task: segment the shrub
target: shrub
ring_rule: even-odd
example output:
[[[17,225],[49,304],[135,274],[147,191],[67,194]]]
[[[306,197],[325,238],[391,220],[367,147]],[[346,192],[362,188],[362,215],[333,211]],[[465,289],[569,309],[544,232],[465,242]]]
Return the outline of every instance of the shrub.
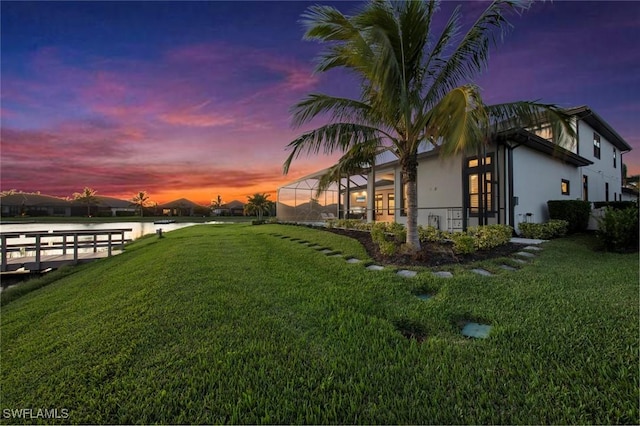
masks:
[[[623,210],[632,207],[636,207],[637,205],[635,202],[631,201],[611,201],[607,202],[593,202],[594,208],[610,207],[616,210]]]
[[[419,225],[418,229],[419,237],[420,241],[435,242],[439,242],[443,240],[444,236],[443,232],[436,228],[429,225],[425,227]]]
[[[638,207],[634,206],[623,210],[617,210],[611,207],[607,208],[603,217],[598,219],[599,229],[597,233],[598,237],[602,240],[606,249],[609,250],[621,252],[633,250],[638,250],[639,238],[639,228]]]
[[[580,200],[551,200],[547,202],[550,219],[564,220],[568,222],[568,232],[573,233],[586,230],[588,226],[589,219],[591,211],[591,205],[589,202]]]
[[[467,230],[467,234],[473,238],[475,249],[480,250],[487,250],[509,243],[513,233],[513,228],[507,225],[485,225],[487,226],[472,227]]]
[[[473,237],[462,232],[458,232],[451,234],[450,238],[453,242],[453,249],[455,253],[460,254],[470,254],[476,252],[475,245],[475,240]]]
[[[542,223],[520,223],[519,227],[522,237],[526,238],[543,239],[550,239],[566,235],[568,227],[568,222],[564,220],[550,220],[549,222],[541,224]]]

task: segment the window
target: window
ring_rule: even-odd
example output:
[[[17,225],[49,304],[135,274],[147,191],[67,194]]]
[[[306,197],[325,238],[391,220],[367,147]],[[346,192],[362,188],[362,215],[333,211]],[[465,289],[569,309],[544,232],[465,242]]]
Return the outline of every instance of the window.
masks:
[[[588,177],[587,175],[583,175],[583,200],[585,201],[589,201],[588,190]]]
[[[605,201],[608,202],[609,202],[609,183],[607,182],[605,182]]]
[[[600,145],[601,145],[600,137],[601,136],[596,133],[594,133],[594,143],[593,141],[594,147],[594,157],[598,159],[599,159],[601,158],[600,151],[601,153],[601,149]]]
[[[493,154],[490,154],[485,157],[483,166],[480,163],[480,159],[476,157],[468,158],[465,171],[467,176],[466,182],[467,188],[467,203],[470,216],[478,216],[481,211],[492,216],[495,212],[495,204],[493,194],[493,187],[495,183],[493,180],[493,162],[492,160]]]
[[[562,195],[570,195],[570,181],[568,180],[562,179],[561,184],[561,191]]]
[[[382,214],[383,212],[383,195],[380,193],[376,193],[375,196],[374,200],[375,206],[374,206],[376,215],[377,214]]]
[[[617,168],[617,153],[615,147],[613,150],[613,167],[616,168]]]
[[[395,213],[395,194],[391,193],[389,193],[388,196],[388,214],[390,215],[394,215]]]

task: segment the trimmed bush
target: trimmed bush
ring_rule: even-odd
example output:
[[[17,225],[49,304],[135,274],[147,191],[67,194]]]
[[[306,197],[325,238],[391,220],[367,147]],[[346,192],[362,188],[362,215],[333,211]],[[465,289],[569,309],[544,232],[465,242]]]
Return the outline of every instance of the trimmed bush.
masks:
[[[472,237],[473,236],[475,249],[480,250],[488,250],[508,243],[513,235],[513,228],[507,225],[488,225],[476,227],[471,227],[467,230],[467,234]]]
[[[550,219],[564,220],[568,222],[568,233],[573,233],[586,230],[588,226],[591,209],[591,205],[588,201],[576,200],[549,200],[547,203]]]
[[[598,219],[599,229],[597,233],[607,250],[622,252],[638,250],[639,238],[639,228],[638,207],[634,206],[623,210],[617,210],[611,207],[607,208],[603,217]]]
[[[567,235],[568,222],[564,220],[550,220],[549,222],[540,224],[541,223],[520,223],[519,227],[522,237],[526,238],[541,239],[551,239]]]
[[[610,207],[616,210],[622,210],[633,207],[637,207],[636,203],[632,201],[611,201],[607,202],[594,202],[593,204],[595,209],[606,207]]]
[[[419,237],[420,241],[425,242],[439,242],[443,240],[444,236],[443,232],[433,226],[427,225],[426,227],[420,226],[418,228]]]
[[[450,239],[453,240],[453,249],[456,254],[471,254],[476,251],[475,244],[475,238],[462,232],[458,232],[451,234]]]

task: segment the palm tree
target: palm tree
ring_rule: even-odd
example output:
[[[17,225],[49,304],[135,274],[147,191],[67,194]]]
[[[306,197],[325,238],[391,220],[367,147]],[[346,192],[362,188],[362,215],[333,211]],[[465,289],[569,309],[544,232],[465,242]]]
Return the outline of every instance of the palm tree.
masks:
[[[146,191],[139,191],[131,200],[131,202],[140,208],[140,213],[142,218],[143,216],[143,211],[144,207],[148,204],[149,198],[149,197]]]
[[[258,220],[262,221],[263,213],[267,213],[271,210],[272,202],[268,200],[269,194],[263,193],[257,193],[252,196],[249,196],[247,204],[244,206],[244,210],[245,214],[257,214]]]
[[[97,191],[89,187],[85,187],[82,193],[73,193],[73,199],[78,202],[85,203],[87,206],[87,213],[88,217],[91,217],[91,213],[90,210],[91,204],[96,204],[98,201],[96,195]]]
[[[216,199],[211,201],[210,209],[214,211],[214,215],[215,214],[219,214],[223,204],[222,203],[222,199],[220,195],[217,195]]]
[[[328,124],[304,133],[287,145],[291,152],[283,165],[286,174],[293,160],[303,152],[309,154],[341,152],[343,156],[321,181],[320,193],[331,182],[354,170],[371,167],[376,156],[387,149],[393,152],[399,161],[407,198],[407,244],[411,250],[419,250],[420,244],[417,229],[417,155],[419,146],[429,144],[439,149],[442,155],[451,155],[476,149],[488,142],[492,133],[516,126],[532,128],[547,123],[551,125],[554,136],[560,139],[573,134],[569,116],[555,106],[531,102],[519,102],[488,106],[483,103],[478,87],[468,82],[487,66],[489,43],[497,29],[502,36],[509,25],[503,14],[508,10],[522,11],[528,8],[529,0],[497,0],[490,4],[459,42],[455,44],[460,28],[460,7],[455,9],[441,33],[434,37],[432,33],[432,19],[439,5],[437,0],[413,1],[370,1],[357,15],[347,16],[331,6],[311,6],[302,16],[306,29],[305,38],[330,45],[321,55],[315,71],[325,72],[335,68],[344,68],[359,77],[361,90],[359,100],[312,93],[291,107],[293,126],[299,127],[319,116],[328,117]]]

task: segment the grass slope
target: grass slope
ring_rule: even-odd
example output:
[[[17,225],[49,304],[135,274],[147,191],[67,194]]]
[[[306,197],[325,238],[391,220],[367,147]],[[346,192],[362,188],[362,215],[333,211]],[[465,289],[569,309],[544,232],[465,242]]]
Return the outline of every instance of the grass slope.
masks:
[[[66,277],[3,306],[1,321],[2,397],[0,410],[27,407],[69,409],[68,423],[482,423],[639,423],[638,340],[638,256],[593,252],[588,246],[589,238],[551,241],[537,258],[517,272],[500,271],[491,261],[482,265],[499,273],[493,277],[479,277],[458,266],[453,279],[438,279],[425,272],[412,279],[397,277],[391,267],[378,272],[364,270],[363,264],[346,264],[345,257],[368,258],[357,241],[321,231],[280,225],[251,226],[242,224],[200,226],[167,233],[164,239],[146,238],[131,245],[124,254],[95,262]],[[468,340],[459,334],[460,319],[479,319],[494,326],[487,340]],[[344,258],[329,257],[292,239],[304,239],[342,253]],[[427,337],[422,341],[405,338],[397,328],[409,329]],[[436,294],[426,303],[414,295],[422,291]],[[1,419],[15,424],[21,419]]]

